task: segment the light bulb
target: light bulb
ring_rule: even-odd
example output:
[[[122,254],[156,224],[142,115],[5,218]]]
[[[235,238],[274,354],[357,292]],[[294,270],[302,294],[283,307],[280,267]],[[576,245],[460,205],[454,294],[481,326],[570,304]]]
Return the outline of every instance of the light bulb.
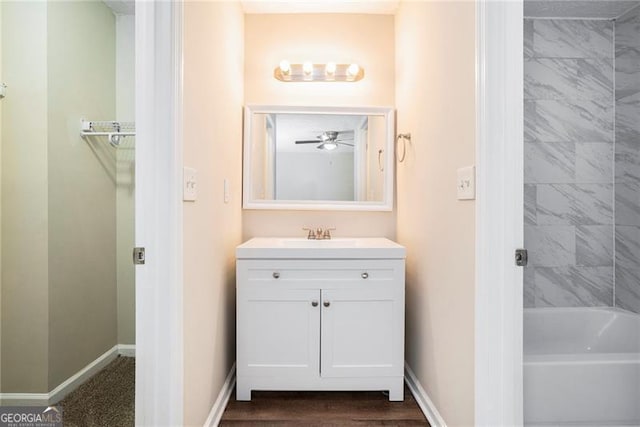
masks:
[[[329,151],[333,150],[337,148],[337,144],[334,142],[329,142],[324,144],[324,149],[329,150]]]
[[[326,74],[330,75],[334,75],[337,67],[335,62],[329,62],[326,64],[325,71],[326,69]]]
[[[354,77],[359,73],[360,69],[360,68],[357,64],[353,63],[354,64],[350,64],[347,70],[348,75],[352,77]]]
[[[289,61],[285,60],[282,60],[279,65],[280,71],[281,69],[282,74],[287,75],[290,73],[291,69],[291,67]]]
[[[310,62],[308,61],[303,64],[303,71],[305,75],[311,75],[313,71],[313,64]]]

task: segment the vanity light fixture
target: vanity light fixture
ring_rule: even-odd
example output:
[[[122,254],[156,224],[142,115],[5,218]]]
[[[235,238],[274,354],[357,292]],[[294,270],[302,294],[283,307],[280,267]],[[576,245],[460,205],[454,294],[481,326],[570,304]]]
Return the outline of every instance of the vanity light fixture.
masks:
[[[325,71],[327,75],[332,77],[335,76],[335,71],[336,73],[337,66],[335,62],[328,62],[325,67]]]
[[[287,75],[289,75],[291,71],[291,66],[289,62],[285,60],[282,60],[279,65],[280,71],[281,69],[282,74]]]
[[[285,82],[355,82],[361,80],[364,76],[364,69],[355,63],[349,64],[338,64],[334,62],[329,62],[325,64],[315,64],[309,61],[299,64],[291,64],[286,60],[282,60],[279,65],[274,71],[274,77],[279,80]]]
[[[309,76],[312,74],[314,67],[314,65],[310,62],[308,61],[303,64],[303,73],[305,76]]]
[[[357,64],[353,63],[354,64],[350,64],[347,69],[347,75],[352,77],[358,75],[360,68]]]

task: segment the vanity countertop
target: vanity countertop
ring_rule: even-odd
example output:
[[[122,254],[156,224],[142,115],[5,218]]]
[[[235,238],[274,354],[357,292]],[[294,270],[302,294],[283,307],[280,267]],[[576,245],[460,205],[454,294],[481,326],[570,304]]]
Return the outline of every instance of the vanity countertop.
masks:
[[[386,238],[333,238],[329,240],[311,240],[304,238],[251,238],[236,248],[236,258],[241,259],[405,259],[406,251],[404,247]]]

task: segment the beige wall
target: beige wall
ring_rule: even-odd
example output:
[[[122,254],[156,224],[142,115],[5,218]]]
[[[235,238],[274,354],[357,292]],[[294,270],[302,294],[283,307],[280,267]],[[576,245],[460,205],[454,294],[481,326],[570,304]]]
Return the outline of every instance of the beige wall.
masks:
[[[2,392],[48,392],[48,274],[47,133],[47,5],[43,2],[2,2],[2,77],[9,87],[11,95],[2,100],[2,204],[2,317],[0,322],[2,330]]]
[[[101,1],[85,2],[2,2],[3,78],[11,88],[12,96],[3,100],[2,131],[2,337],[2,392],[48,392],[116,344],[115,174],[115,152],[102,141],[89,144],[79,137],[80,118],[102,119],[114,116],[114,49],[115,35],[114,16]]]
[[[394,65],[394,17],[388,15],[329,14],[247,14],[245,18],[245,104],[256,104],[355,106],[395,106]],[[395,238],[396,217],[394,212],[282,211],[244,210],[243,215],[243,236],[245,240],[257,236],[303,236],[302,226],[336,226],[336,236],[383,236]],[[357,62],[364,67],[366,78],[355,84],[289,83],[280,82],[273,78],[273,69],[283,58],[297,64],[307,60],[322,63],[332,60],[339,63]]]
[[[2,225],[1,205],[2,195],[2,187],[1,183],[2,171],[2,155],[1,157],[2,149],[2,100],[0,100],[0,323],[2,320],[2,288],[1,284],[2,280]],[[2,62],[2,7],[0,4],[0,84],[3,83]],[[2,389],[1,385],[2,383],[2,338],[1,340],[2,333],[2,329],[0,325],[0,393]]]
[[[202,426],[235,359],[235,270],[234,249],[241,241],[241,177],[244,31],[242,10],[239,2],[202,2],[190,1],[185,3],[184,18],[184,165],[198,169],[198,201],[184,203],[184,424]],[[230,204],[223,203],[223,178],[229,178],[231,193]]]
[[[96,138],[89,144],[80,137],[77,127],[81,119],[108,119],[115,116],[115,16],[101,1],[49,2],[47,23],[48,117],[49,312],[49,390],[53,389],[117,343],[116,305],[115,150],[109,146],[104,138]]]
[[[134,207],[135,199],[135,138],[126,137],[116,151],[116,203],[117,255],[117,278],[118,344],[135,344],[135,270],[132,260],[132,249],[135,245],[135,211]],[[116,21],[116,120],[128,122],[135,122],[135,15],[118,15]]]
[[[475,15],[473,2],[402,2],[396,17],[396,85],[398,132],[411,132],[413,143],[407,152],[406,161],[398,166],[398,241],[407,247],[407,276],[406,359],[449,426],[469,426],[474,424],[474,216],[475,202],[456,200],[456,168],[475,163],[475,89]]]

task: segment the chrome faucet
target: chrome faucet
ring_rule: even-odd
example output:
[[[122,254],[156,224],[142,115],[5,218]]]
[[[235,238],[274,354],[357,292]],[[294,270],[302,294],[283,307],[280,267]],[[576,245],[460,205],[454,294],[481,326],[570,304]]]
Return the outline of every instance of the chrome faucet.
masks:
[[[336,229],[334,228],[327,228],[323,230],[321,227],[316,228],[316,229],[304,227],[303,230],[308,231],[307,239],[312,240],[331,240],[331,231]]]

